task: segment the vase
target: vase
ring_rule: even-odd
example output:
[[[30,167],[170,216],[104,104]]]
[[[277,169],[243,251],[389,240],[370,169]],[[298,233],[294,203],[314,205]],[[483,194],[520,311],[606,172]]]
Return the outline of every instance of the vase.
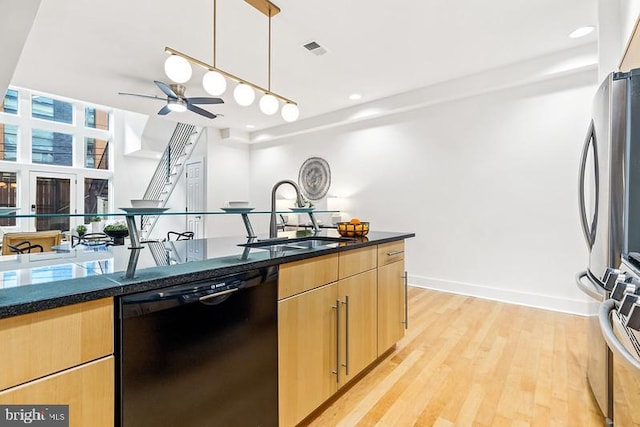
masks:
[[[130,231],[126,230],[110,231],[104,230],[104,233],[113,239],[114,246],[115,245],[124,245],[124,238],[128,236]]]

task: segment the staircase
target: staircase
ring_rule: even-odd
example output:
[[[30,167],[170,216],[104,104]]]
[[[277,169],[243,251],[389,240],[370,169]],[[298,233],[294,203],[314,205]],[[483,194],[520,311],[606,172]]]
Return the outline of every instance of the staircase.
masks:
[[[203,133],[203,128],[196,129],[196,126],[183,123],[178,123],[168,144],[164,151],[153,176],[144,194],[143,198],[149,200],[156,200],[161,201],[160,207],[165,207],[167,202],[183,172],[185,163],[190,157],[192,152]],[[158,219],[158,216],[142,216],[141,221],[141,235],[143,239],[147,238],[153,229]]]

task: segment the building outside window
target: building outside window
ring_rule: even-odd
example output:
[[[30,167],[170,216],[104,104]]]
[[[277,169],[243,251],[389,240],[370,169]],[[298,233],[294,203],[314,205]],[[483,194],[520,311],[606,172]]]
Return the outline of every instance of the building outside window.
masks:
[[[109,130],[109,113],[95,108],[89,107],[85,107],[85,127],[92,128],[96,129]]]
[[[72,124],[73,122],[73,104],[63,101],[57,100],[42,96],[34,96],[32,98],[32,117],[61,123]]]
[[[0,172],[0,207],[17,207],[17,174],[14,172]],[[16,226],[16,219],[9,217],[0,217],[0,226]]]
[[[85,138],[85,162],[84,166],[87,168],[102,169],[106,170],[109,169],[109,161],[108,154],[109,142],[105,140],[94,138]]]
[[[65,166],[72,166],[73,162],[73,135],[56,132],[52,132],[36,129],[32,129],[32,162],[37,163],[58,165]]]
[[[85,178],[84,185],[84,192],[85,196],[84,201],[84,213],[94,213],[98,214],[108,212],[108,194],[109,196],[108,187],[109,181],[105,179]],[[85,217],[85,223],[89,223],[89,217]]]
[[[18,126],[5,124],[0,123],[0,160],[11,161],[16,161],[17,159]]]
[[[0,106],[0,111],[8,114],[12,114],[17,115],[18,111],[18,91],[9,89],[6,93],[3,103]]]

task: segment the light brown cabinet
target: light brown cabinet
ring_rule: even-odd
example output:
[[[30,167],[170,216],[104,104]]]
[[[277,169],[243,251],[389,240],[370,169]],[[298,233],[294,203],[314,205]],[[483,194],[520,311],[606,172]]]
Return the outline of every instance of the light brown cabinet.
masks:
[[[337,319],[338,291],[336,282],[278,302],[279,368],[279,426],[294,426],[337,391],[336,365],[337,361]]]
[[[379,356],[379,335],[381,330],[380,305],[383,305],[384,322],[403,317],[403,305],[381,303],[378,282],[379,247],[371,246],[350,251],[340,252],[334,265],[334,258],[321,257],[282,265],[279,286],[278,318],[279,338],[279,404],[280,426],[284,427],[296,425],[315,410],[341,387],[353,379]],[[402,257],[392,254],[393,268],[404,265]],[[400,312],[391,320],[387,314],[394,307]],[[383,327],[386,339],[392,337]],[[391,281],[384,273],[383,280]],[[306,273],[305,277],[297,276]]]
[[[113,298],[107,298],[8,318],[0,319],[0,364],[2,371],[0,378],[0,404],[69,404],[70,426],[114,426],[114,380],[115,376],[113,356],[114,336]]]
[[[629,38],[619,66],[619,71],[627,72],[633,69],[640,67],[640,17],[636,22],[636,23],[632,32]]]
[[[110,356],[91,362],[20,385],[0,392],[0,404],[37,405],[69,405],[69,427],[113,427],[114,423],[114,357]]]
[[[376,273],[375,269],[338,281],[338,292],[340,304],[340,333],[339,337],[340,347],[340,365],[339,386],[344,385],[353,378],[377,358],[377,310]]]
[[[404,241],[378,245],[378,285],[377,289],[378,297],[378,355],[381,355],[403,337],[406,325],[406,293],[404,263]]]

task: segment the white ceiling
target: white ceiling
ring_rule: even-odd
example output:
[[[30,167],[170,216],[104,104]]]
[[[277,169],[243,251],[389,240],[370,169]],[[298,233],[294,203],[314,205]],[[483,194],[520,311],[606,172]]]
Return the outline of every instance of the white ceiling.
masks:
[[[299,102],[302,119],[355,105],[347,96],[357,91],[363,95],[361,103],[595,41],[595,32],[583,39],[569,39],[567,34],[580,25],[596,25],[597,0],[493,0],[485,1],[408,0],[392,2],[376,0],[273,0],[283,11],[272,19],[272,91]],[[187,0],[180,2],[165,0],[43,0],[12,78],[13,85],[146,114],[155,114],[164,102],[118,95],[118,91],[162,95],[153,83],[153,79],[169,82],[163,71],[164,47],[168,46],[207,62],[212,63],[212,0]],[[267,86],[268,19],[242,0],[219,0],[217,7],[217,66],[261,86]],[[204,107],[223,116],[211,121],[191,113],[170,113],[169,119],[223,128],[246,130],[246,125],[254,125],[256,130],[284,124],[279,115],[268,117],[259,112],[258,106],[238,107],[227,89],[224,105]],[[194,68],[194,75],[187,85],[187,96],[207,96],[199,83],[204,71]],[[301,46],[314,39],[330,52],[316,57]],[[21,7],[21,1],[15,0],[10,7]]]

